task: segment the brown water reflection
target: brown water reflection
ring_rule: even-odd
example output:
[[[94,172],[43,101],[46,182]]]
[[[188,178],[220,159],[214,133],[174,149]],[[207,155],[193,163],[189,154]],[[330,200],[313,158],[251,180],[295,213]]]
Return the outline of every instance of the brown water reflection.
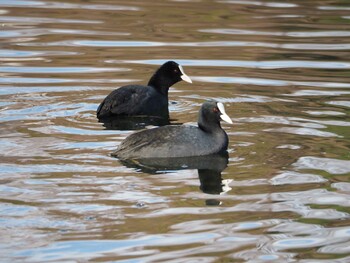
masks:
[[[0,120],[1,148],[0,191],[0,254],[3,262],[83,262],[87,261],[164,262],[348,262],[350,253],[349,200],[350,196],[349,131],[349,46],[349,8],[346,1],[206,1],[96,1],[0,0]],[[109,155],[132,130],[109,130],[96,120],[95,112],[99,103],[111,90],[128,83],[145,83],[158,66],[168,59],[179,61],[194,82],[192,86],[178,82],[169,92],[171,119],[177,123],[194,123],[203,100],[211,98],[224,102],[229,116],[233,116],[234,125],[223,125],[230,138],[228,165],[219,169],[209,169],[182,163],[180,167],[170,163],[160,169],[151,169],[150,164],[136,167],[124,165]],[[205,164],[221,164],[206,159]]]

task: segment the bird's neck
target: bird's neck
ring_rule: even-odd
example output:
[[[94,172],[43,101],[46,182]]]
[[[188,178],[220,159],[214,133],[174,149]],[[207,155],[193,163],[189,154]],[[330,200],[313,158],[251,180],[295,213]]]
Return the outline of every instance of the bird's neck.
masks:
[[[157,74],[156,72],[151,78],[148,83],[148,86],[150,86],[154,87],[157,91],[166,96],[168,96],[168,91],[171,85],[171,83]]]

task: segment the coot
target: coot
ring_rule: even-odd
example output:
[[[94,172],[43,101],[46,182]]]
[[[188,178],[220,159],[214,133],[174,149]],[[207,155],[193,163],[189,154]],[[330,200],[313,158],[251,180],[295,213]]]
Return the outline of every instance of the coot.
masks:
[[[192,83],[191,79],[185,74],[181,66],[177,63],[173,61],[168,61],[161,66],[153,75],[146,86],[142,85],[129,85],[121,87],[113,91],[102,101],[97,110],[97,117],[100,119],[115,116],[135,116],[139,115],[148,116],[158,116],[164,118],[169,118],[168,101],[168,91],[170,87],[181,80]]]
[[[168,125],[147,130],[143,130],[130,135],[120,144],[118,148],[112,155],[121,159],[133,159],[156,158],[183,157],[207,155],[226,152],[228,145],[228,137],[225,131],[221,128],[220,119],[232,124],[232,119],[225,113],[224,104],[214,101],[205,101],[199,112],[198,123],[198,127],[194,126],[178,125]]]

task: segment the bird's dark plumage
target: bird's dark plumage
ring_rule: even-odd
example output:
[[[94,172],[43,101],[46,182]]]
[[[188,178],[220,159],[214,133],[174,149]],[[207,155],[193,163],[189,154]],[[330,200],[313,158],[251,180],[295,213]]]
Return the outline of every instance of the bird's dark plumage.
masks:
[[[230,123],[232,122],[225,112],[223,104],[213,101],[208,101],[203,104],[199,112],[198,127],[185,125],[177,126],[170,125],[137,132],[129,136],[121,143],[116,151],[112,155],[121,159],[164,158],[177,157],[202,156],[212,154],[221,153],[227,150],[228,142],[228,137],[225,131],[221,128],[220,119]]]
[[[150,79],[147,86],[141,85],[127,85],[113,91],[102,101],[97,110],[97,117],[100,119],[115,116],[158,116],[164,118],[169,118],[168,103],[168,91],[170,87],[181,80],[191,82],[190,78],[185,73],[180,65],[173,61],[168,61],[159,68]]]

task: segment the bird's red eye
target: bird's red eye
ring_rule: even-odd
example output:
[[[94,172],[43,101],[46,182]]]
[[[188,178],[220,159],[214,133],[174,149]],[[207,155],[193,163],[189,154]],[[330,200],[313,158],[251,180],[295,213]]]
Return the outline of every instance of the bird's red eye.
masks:
[[[216,106],[214,109],[213,107],[213,112],[215,112],[215,113],[219,112],[219,110]]]

